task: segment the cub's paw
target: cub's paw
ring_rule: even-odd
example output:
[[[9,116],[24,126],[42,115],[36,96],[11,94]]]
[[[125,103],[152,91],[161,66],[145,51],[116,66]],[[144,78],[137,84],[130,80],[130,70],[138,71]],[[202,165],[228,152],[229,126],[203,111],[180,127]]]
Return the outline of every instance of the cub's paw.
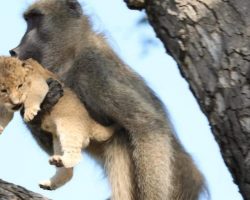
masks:
[[[0,136],[4,130],[4,127],[0,125]]]
[[[55,190],[57,187],[56,186],[52,184],[50,180],[44,180],[46,181],[42,181],[39,183],[39,187],[46,190]]]
[[[49,162],[51,165],[55,165],[57,167],[64,167],[63,160],[62,161],[62,156],[57,155],[53,155],[55,156],[50,157]]]
[[[28,122],[32,120],[33,120],[33,119],[37,114],[40,109],[39,107],[33,106],[35,107],[31,107],[25,108],[24,117],[24,121]]]
[[[56,155],[52,156],[49,160],[49,162],[51,165],[55,165],[56,167],[60,167],[71,168],[75,166],[79,163],[81,158],[81,153],[80,156],[73,156],[75,155],[67,156],[62,156]]]

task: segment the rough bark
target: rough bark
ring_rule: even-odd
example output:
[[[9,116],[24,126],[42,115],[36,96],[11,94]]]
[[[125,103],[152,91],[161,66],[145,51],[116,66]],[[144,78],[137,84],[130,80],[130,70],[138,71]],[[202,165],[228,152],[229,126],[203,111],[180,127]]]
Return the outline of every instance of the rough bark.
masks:
[[[6,182],[0,179],[0,200],[49,200],[49,199],[44,197],[40,195],[27,190],[25,188],[9,183]]]
[[[192,91],[196,98],[201,108],[209,120],[211,128],[216,140],[219,144],[222,155],[226,164],[233,176],[235,182],[239,187],[241,193],[244,199],[250,200],[250,48],[250,11],[250,0],[149,0],[145,0],[145,8],[150,22],[158,36],[164,44],[167,51],[176,61],[182,74],[188,82]],[[137,0],[130,0],[128,7],[135,9]]]

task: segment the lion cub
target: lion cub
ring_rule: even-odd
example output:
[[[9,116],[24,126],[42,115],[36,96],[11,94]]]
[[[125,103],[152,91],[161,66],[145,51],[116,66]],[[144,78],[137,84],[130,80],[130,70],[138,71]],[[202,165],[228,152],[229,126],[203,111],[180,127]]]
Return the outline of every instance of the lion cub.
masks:
[[[75,94],[68,88],[64,88],[64,94],[53,108],[50,113],[46,113],[42,121],[41,128],[49,132],[53,135],[53,142],[54,154],[49,160],[50,164],[57,166],[57,173],[49,180],[44,181],[39,184],[41,188],[50,190],[55,189],[61,186],[71,179],[73,174],[73,167],[81,160],[81,149],[86,148],[91,140],[100,141],[106,141],[113,135],[114,127],[105,127],[95,122],[89,115],[87,111]],[[31,121],[37,114],[40,109],[40,105],[43,101],[49,89],[46,80],[50,78],[58,80],[54,74],[44,68],[37,62],[31,59],[24,61],[11,57],[0,57],[0,102],[1,108],[0,123],[2,131],[4,128],[12,118],[13,112],[24,108],[24,120],[27,122]]]

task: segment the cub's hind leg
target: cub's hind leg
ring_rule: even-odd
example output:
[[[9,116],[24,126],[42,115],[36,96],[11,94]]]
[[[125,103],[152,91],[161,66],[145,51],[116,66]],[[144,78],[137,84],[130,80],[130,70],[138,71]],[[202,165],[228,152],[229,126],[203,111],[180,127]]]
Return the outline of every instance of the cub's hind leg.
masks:
[[[66,168],[62,167],[60,168],[56,168],[56,173],[53,177],[48,180],[42,181],[39,184],[39,186],[44,189],[50,190],[54,190],[68,182],[72,177],[73,175],[73,168]],[[57,137],[55,135],[53,138],[53,142],[54,154],[59,155],[63,154],[62,153],[61,146]]]
[[[55,119],[56,129],[56,135],[58,138],[59,143],[61,147],[62,152],[63,153],[58,155],[54,155],[49,159],[50,164],[54,165],[58,167],[62,167],[69,168],[73,167],[79,163],[81,159],[82,155],[81,153],[81,149],[86,147],[89,143],[89,137],[87,133],[87,131],[82,123],[77,121],[71,120],[66,117],[65,118],[61,118]]]
[[[73,174],[73,168],[67,168],[61,167],[56,169],[56,173],[53,177],[48,180],[42,181],[39,184],[40,188],[48,190],[54,190],[60,187],[66,183],[72,178]]]

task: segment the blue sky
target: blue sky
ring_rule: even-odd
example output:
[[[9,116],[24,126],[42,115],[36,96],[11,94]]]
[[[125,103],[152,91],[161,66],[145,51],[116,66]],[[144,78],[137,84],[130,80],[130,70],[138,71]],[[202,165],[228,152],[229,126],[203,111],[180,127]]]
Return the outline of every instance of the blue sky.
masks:
[[[95,30],[99,32],[104,32],[110,43],[127,64],[143,76],[146,81],[156,92],[168,109],[170,117],[180,140],[187,150],[192,156],[198,166],[205,176],[212,200],[243,200],[238,192],[238,188],[233,184],[231,176],[225,166],[211,132],[207,121],[205,117],[201,112],[194,98],[189,89],[187,84],[181,76],[175,63],[172,58],[167,55],[161,43],[157,40],[155,46],[150,47],[142,45],[142,40],[144,36],[155,38],[155,34],[150,27],[136,25],[136,21],[140,18],[141,12],[128,10],[122,0],[108,0],[104,1],[96,0],[85,0],[84,8],[88,14],[92,16],[94,23]],[[103,200],[108,197],[110,193],[108,183],[102,170],[93,160],[86,155],[79,165],[75,169],[73,180],[63,187],[55,191],[44,191],[38,187],[38,181],[49,178],[56,170],[48,164],[48,156],[40,150],[25,127],[18,113],[0,137],[0,157],[1,161],[0,170],[0,178],[23,186],[31,190],[42,194],[54,200],[66,200],[70,199],[77,200],[84,199],[99,200]],[[26,28],[24,21],[22,19],[22,13],[32,0],[9,0],[0,2],[0,26],[2,27],[0,33],[0,55],[8,55],[8,50],[16,46],[19,42]]]

